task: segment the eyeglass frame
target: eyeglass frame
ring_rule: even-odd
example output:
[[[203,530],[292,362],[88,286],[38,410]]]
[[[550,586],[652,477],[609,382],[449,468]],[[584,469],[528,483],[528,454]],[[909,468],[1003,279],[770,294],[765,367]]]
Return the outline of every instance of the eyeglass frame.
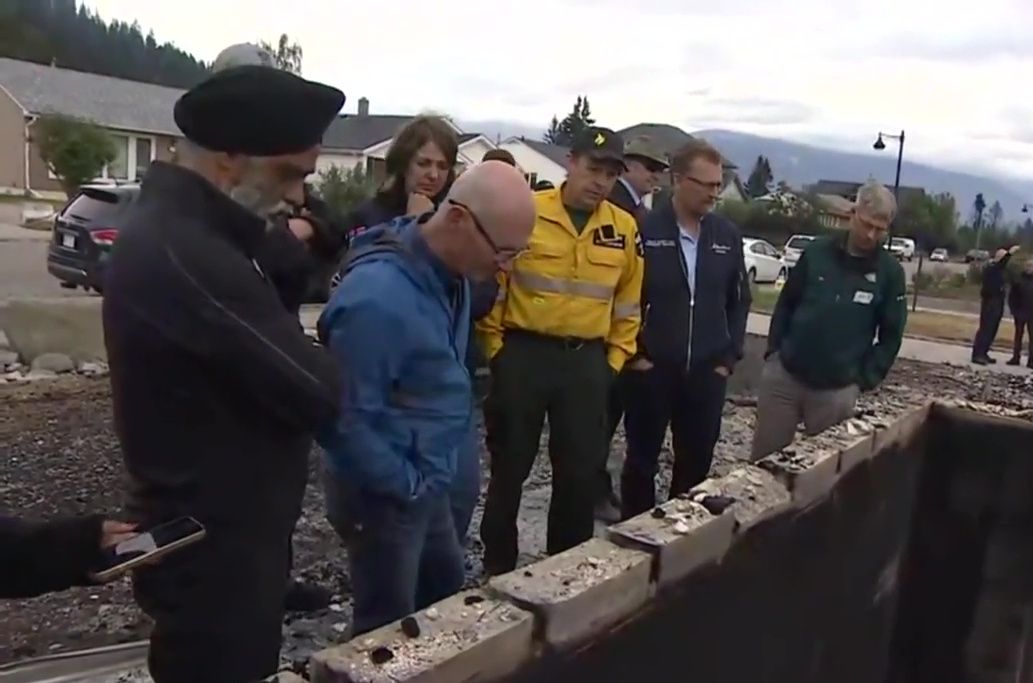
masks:
[[[496,258],[501,261],[508,261],[516,258],[526,250],[524,249],[500,248],[484,227],[477,215],[467,205],[452,198],[447,198],[448,203],[465,211],[470,217],[476,230],[492,250]]]

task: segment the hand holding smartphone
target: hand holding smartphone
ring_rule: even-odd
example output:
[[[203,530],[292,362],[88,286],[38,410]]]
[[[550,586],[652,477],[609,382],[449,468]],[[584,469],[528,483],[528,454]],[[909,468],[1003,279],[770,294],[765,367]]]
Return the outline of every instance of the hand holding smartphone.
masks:
[[[102,549],[102,558],[96,569],[89,576],[96,582],[107,582],[136,567],[157,562],[166,555],[203,539],[206,533],[204,527],[196,520],[191,517],[182,517],[126,538],[127,530],[104,527],[104,537],[116,542]]]

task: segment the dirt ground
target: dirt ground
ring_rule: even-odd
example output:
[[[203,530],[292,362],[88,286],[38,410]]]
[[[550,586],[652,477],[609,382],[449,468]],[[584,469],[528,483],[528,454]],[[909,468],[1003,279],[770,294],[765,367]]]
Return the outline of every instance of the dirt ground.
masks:
[[[39,518],[95,511],[118,514],[122,496],[122,465],[113,429],[107,380],[71,377],[20,386],[0,386],[0,442],[3,446],[6,464],[0,471],[0,496],[4,509]],[[134,605],[126,582],[101,587],[81,588],[35,599],[0,603],[0,663],[69,650],[146,638],[150,624]],[[312,651],[342,640],[349,624],[349,583],[343,550],[323,516],[322,493],[314,454],[311,480],[295,540],[297,574],[332,588],[337,593],[330,609],[315,615],[289,615],[285,621],[284,659],[287,663],[301,664]],[[901,361],[882,390],[862,398],[862,409],[889,392],[914,398],[918,390],[927,398],[955,396],[1019,407],[1033,407],[1033,376],[1009,376]],[[521,518],[522,564],[542,556],[544,545],[544,523],[549,493],[549,465],[543,455],[526,486]],[[714,473],[723,475],[746,457],[755,417],[747,399],[727,402],[723,432],[716,454]],[[470,584],[479,581],[481,547],[475,536],[470,545],[468,564]],[[668,483],[670,450],[664,450],[663,486]],[[619,434],[613,450],[623,453],[623,437]],[[479,508],[472,529],[479,528]]]

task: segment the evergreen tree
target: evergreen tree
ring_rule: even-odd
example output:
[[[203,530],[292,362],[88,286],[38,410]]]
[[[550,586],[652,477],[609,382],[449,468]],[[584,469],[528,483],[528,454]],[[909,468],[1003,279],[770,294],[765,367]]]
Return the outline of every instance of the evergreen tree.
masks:
[[[749,198],[753,199],[766,195],[770,190],[770,186],[773,180],[770,164],[767,158],[763,156],[758,156],[753,169],[747,181],[746,188],[747,194]]]
[[[75,0],[3,0],[0,4],[0,56],[122,78],[187,89],[207,76],[207,66],[171,44],[158,44],[152,33],[144,36],[139,24],[116,21],[106,24],[84,5],[77,6]]]
[[[585,129],[595,124],[587,96],[578,96],[572,111],[565,116],[557,125],[555,115],[545,137],[545,141],[564,146],[570,146],[575,138]]]
[[[285,33],[281,35],[275,48],[269,43],[265,41],[260,41],[260,46],[272,55],[278,68],[288,72],[300,75],[302,70],[302,65],[303,51],[301,47],[297,42],[292,42]]]
[[[550,124],[543,137],[544,142],[552,144],[560,144],[559,141],[562,135],[557,117],[554,115],[551,120]]]

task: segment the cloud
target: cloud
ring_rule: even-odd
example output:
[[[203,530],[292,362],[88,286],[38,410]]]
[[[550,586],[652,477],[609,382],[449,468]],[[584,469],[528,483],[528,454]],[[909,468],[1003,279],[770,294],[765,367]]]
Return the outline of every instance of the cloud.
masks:
[[[817,110],[813,106],[797,101],[751,97],[715,97],[705,99],[700,108],[694,112],[692,118],[712,123],[723,122],[732,123],[737,122],[770,125],[804,124],[815,116]]]

